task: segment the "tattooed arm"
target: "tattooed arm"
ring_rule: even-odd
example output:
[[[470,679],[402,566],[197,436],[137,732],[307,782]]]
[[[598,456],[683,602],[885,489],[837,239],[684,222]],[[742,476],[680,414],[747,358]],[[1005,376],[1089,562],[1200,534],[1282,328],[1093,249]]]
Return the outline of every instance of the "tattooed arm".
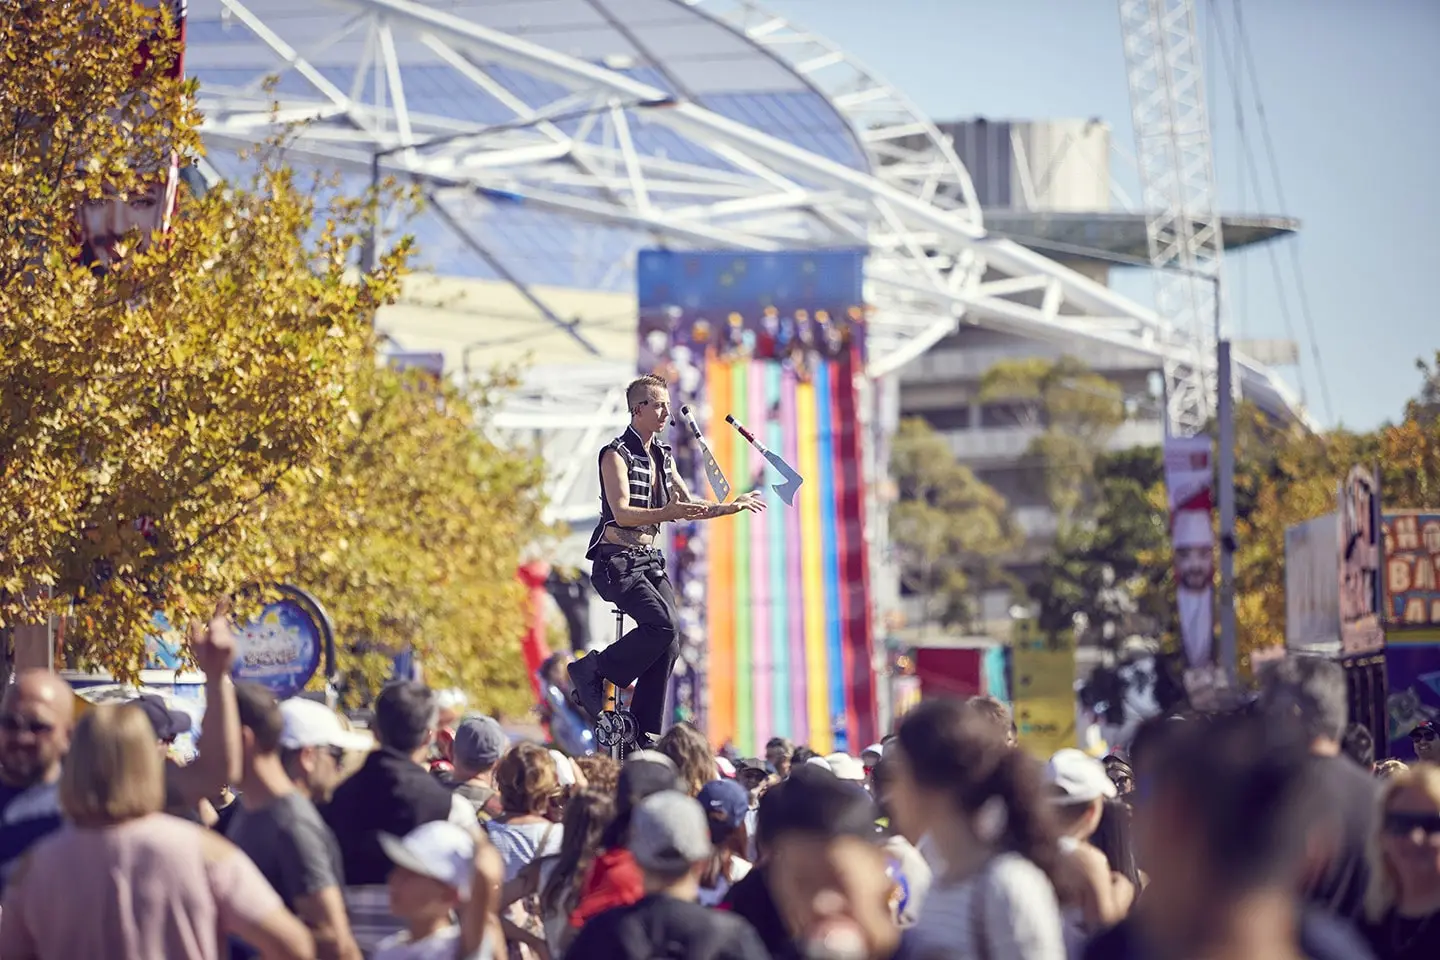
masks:
[[[703,520],[732,515],[745,510],[758,513],[765,511],[766,505],[760,492],[754,491],[741,495],[729,503],[718,503],[697,499],[675,469],[672,460],[668,474],[671,494],[675,501],[702,507],[704,511],[698,516],[691,519]]]

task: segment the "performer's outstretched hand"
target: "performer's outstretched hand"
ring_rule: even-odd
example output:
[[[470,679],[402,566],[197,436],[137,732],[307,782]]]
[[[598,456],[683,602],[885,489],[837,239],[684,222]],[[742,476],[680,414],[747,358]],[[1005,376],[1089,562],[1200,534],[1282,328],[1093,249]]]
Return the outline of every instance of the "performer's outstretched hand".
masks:
[[[746,510],[757,513],[763,513],[767,508],[761,491],[751,491],[740,495],[733,501],[736,507],[742,511]]]
[[[684,522],[705,519],[710,515],[710,506],[704,503],[681,500],[671,500],[662,510],[661,518],[662,522]]]

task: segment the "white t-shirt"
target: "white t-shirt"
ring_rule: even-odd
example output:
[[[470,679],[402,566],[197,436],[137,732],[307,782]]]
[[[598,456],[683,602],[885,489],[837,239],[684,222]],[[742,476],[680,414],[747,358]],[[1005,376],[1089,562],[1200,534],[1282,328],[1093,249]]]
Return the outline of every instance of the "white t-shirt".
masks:
[[[992,859],[980,872],[959,882],[936,881],[930,888],[918,922],[912,931],[919,960],[939,958],[970,958],[984,955],[1001,960],[1067,960],[1057,896],[1045,873],[1023,856],[1007,852]],[[979,944],[982,936],[988,949],[982,953]]]
[[[701,887],[698,892],[697,902],[701,905],[707,907],[718,907],[722,902],[733,884],[738,882],[748,875],[752,867],[751,863],[744,859],[732,856],[730,863],[731,880],[726,880],[724,876],[717,877],[715,887]]]
[[[421,940],[411,941],[409,931],[402,931],[386,938],[377,948],[371,960],[457,960],[461,930],[458,925],[453,925]],[[475,952],[458,960],[491,960],[492,952],[487,938]]]

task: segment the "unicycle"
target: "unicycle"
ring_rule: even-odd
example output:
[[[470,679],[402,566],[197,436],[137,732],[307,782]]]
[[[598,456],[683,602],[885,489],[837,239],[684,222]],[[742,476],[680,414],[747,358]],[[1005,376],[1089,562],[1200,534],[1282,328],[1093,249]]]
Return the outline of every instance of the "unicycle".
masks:
[[[596,720],[595,729],[597,743],[606,749],[612,758],[623,763],[625,757],[637,744],[639,732],[636,717],[625,707],[624,692],[617,686],[606,680],[606,708]],[[623,612],[617,608],[613,610],[616,619],[615,638],[617,642],[623,634]]]

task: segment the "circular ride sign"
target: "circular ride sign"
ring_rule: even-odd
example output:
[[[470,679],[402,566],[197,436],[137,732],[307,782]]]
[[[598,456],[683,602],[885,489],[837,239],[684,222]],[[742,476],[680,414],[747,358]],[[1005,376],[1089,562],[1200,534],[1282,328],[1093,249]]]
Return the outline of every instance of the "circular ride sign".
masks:
[[[291,697],[302,691],[316,671],[326,650],[333,644],[333,628],[328,616],[317,600],[303,590],[289,586],[281,586],[282,599],[265,606],[257,619],[237,628],[237,655],[232,673],[235,679],[256,682],[268,688],[280,699]]]

